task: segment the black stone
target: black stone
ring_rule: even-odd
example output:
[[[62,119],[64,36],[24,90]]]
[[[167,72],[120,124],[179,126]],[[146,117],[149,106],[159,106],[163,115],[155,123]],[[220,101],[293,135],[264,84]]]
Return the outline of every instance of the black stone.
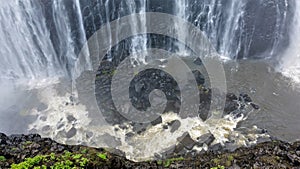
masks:
[[[205,144],[209,146],[215,139],[215,137],[210,133],[206,133],[208,134],[205,134],[197,138],[197,145],[199,146],[203,146],[203,144]]]
[[[76,119],[73,115],[69,115],[68,117],[67,115],[67,119],[69,122],[76,121]]]
[[[77,131],[76,128],[72,127],[66,134],[66,137],[69,138],[70,138],[76,135]]]
[[[202,65],[203,61],[202,63],[202,60],[198,57],[192,62],[197,65]]]
[[[203,85],[205,82],[205,78],[204,77],[199,70],[193,70],[192,72],[194,76],[197,83],[197,85]]]
[[[181,125],[181,122],[179,120],[175,120],[173,121],[172,121],[168,124],[171,128],[171,133],[175,132]]]
[[[182,137],[178,138],[178,142],[179,140],[181,144],[188,150],[192,150],[195,144],[196,144],[196,140],[195,142],[191,137],[190,134],[186,132],[187,133],[184,133]]]
[[[159,117],[155,120],[150,123],[154,126],[159,124],[162,123],[162,117],[161,116]]]
[[[254,103],[250,103],[250,104],[253,108],[258,110],[259,109],[261,108],[256,104]]]

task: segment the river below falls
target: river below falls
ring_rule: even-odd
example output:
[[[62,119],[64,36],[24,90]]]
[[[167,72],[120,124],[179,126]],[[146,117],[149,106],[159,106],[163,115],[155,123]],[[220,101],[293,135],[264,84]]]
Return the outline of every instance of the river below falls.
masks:
[[[266,61],[256,61],[242,60],[237,63],[233,62],[229,63],[225,66],[226,72],[228,91],[236,93],[242,92],[249,93],[250,97],[260,106],[260,111],[253,112],[246,121],[244,121],[242,125],[246,126],[257,125],[258,127],[267,129],[271,136],[288,141],[294,141],[300,138],[300,95],[299,84],[297,84],[288,79],[279,72]]]
[[[300,130],[300,106],[299,102],[300,98],[300,90],[295,83],[285,77],[274,69],[268,61],[262,60],[256,60],[252,61],[248,60],[241,60],[239,61],[227,61],[224,65],[227,81],[227,91],[237,94],[241,93],[245,93],[249,94],[253,101],[260,106],[260,110],[251,112],[250,116],[246,120],[239,123],[239,127],[251,128],[255,126],[262,129],[266,129],[271,136],[279,139],[292,142],[298,140],[299,140]],[[29,131],[29,125],[35,122],[37,116],[27,116],[32,109],[43,109],[43,105],[45,107],[50,106],[41,104],[40,95],[41,91],[48,91],[47,86],[51,85],[52,82],[47,82],[47,79],[42,82],[38,81],[29,84],[35,88],[24,89],[19,87],[13,87],[8,81],[1,84],[3,89],[1,94],[7,96],[5,99],[0,100],[1,107],[0,112],[0,131],[10,134],[34,132],[35,130]],[[71,84],[64,81],[57,81],[57,78],[54,85],[60,96],[71,91]],[[88,119],[82,117],[82,123],[89,123]],[[54,97],[50,92],[48,97]],[[77,111],[76,108],[68,111]],[[78,113],[79,118],[82,116]],[[58,98],[57,102],[61,100]],[[79,107],[81,109],[85,108]]]

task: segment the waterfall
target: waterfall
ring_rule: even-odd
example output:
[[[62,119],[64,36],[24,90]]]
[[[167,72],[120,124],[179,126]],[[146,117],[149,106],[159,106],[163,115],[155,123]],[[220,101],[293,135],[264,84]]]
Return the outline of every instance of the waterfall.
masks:
[[[295,13],[292,23],[292,26],[290,34],[290,44],[289,46],[283,55],[281,59],[280,71],[286,76],[291,78],[292,79],[296,82],[300,83],[300,2],[296,0]]]
[[[133,53],[138,53],[136,52],[142,51],[147,49],[147,36],[145,35],[140,35],[133,37],[133,38],[131,42],[131,52]],[[126,1],[128,8],[129,6],[130,13],[145,13],[146,11],[146,0],[140,0],[139,3],[139,7],[136,5],[138,5],[135,1],[131,0],[127,1]],[[137,31],[138,33],[137,29],[141,29],[142,31],[146,32],[147,28],[146,27],[146,22],[147,22],[145,17],[143,18],[139,18],[135,17],[133,18],[132,19],[132,33],[136,34]],[[132,63],[131,61],[132,64],[137,63],[141,63],[145,64],[146,62],[145,56],[138,56],[135,54],[134,54],[132,58],[131,57]]]
[[[288,39],[286,35],[290,16],[292,15],[289,9],[293,0],[268,0],[264,1],[258,0],[249,1],[243,0],[230,0],[226,1],[220,0],[189,1],[185,0],[176,1],[168,0],[164,1],[154,0],[150,1],[144,0],[131,0],[127,1],[107,0],[86,1],[80,0],[70,1],[48,0],[29,0],[25,2],[19,0],[3,1],[0,6],[0,15],[2,27],[0,31],[1,39],[0,54],[2,59],[0,65],[0,79],[33,79],[57,76],[72,76],[76,62],[77,56],[83,44],[103,25],[119,18],[133,13],[156,12],[161,12],[175,15],[193,24],[203,31],[219,53],[225,58],[229,59],[244,58],[265,58],[275,56],[287,46]],[[154,37],[150,35],[138,35],[127,41],[129,49],[125,49],[133,53],[145,49],[153,44],[175,48],[180,55],[185,56],[190,55],[184,45],[174,44],[163,44],[165,39]],[[132,18],[132,33],[140,29],[146,30],[146,18]],[[145,63],[145,56],[133,56],[132,63]],[[87,57],[84,65],[79,65],[81,71],[91,66]],[[112,35],[108,28],[107,36],[111,38],[119,38]],[[116,50],[125,50],[117,45]],[[122,32],[122,24],[117,29]],[[174,25],[175,28],[181,25]]]
[[[76,59],[76,55],[77,41],[85,41],[85,32],[84,32],[79,4],[79,0],[73,1],[73,4],[68,4],[64,1],[56,0],[46,2],[48,1],[28,0],[30,1],[11,0],[11,1],[2,1],[0,8],[1,27],[0,32],[0,38],[1,42],[0,49],[1,60],[0,65],[0,79],[24,79],[22,78],[32,79],[59,76],[64,76],[69,74],[69,70]],[[74,34],[75,21],[76,21],[80,31]],[[68,8],[71,8],[74,14],[75,15],[70,15]]]
[[[189,15],[187,10],[188,4],[189,3],[185,0],[180,0],[175,3],[175,7],[174,12],[177,16],[183,19],[188,20]],[[190,54],[188,50],[186,49],[184,45],[182,45],[178,42],[177,46],[178,50],[177,49],[177,54],[181,56],[189,56]],[[180,29],[181,25],[176,25],[176,22],[174,26],[176,30],[177,29]],[[186,36],[184,39],[185,41],[180,43],[186,44],[187,39],[188,40]],[[189,31],[187,30],[183,30],[183,32]]]

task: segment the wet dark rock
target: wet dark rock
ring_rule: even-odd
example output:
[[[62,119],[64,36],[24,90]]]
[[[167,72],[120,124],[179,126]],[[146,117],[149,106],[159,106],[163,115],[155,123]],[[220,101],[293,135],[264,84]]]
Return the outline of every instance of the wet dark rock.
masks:
[[[193,62],[194,64],[202,66],[200,65],[202,65],[202,61],[198,56]]]
[[[76,135],[77,131],[77,129],[73,127],[66,133],[66,137],[69,138],[74,137]]]
[[[226,101],[225,108],[224,109],[224,113],[227,114],[228,114],[238,109],[239,108],[239,104],[237,102],[233,101]]]
[[[209,146],[215,139],[214,135],[210,134],[212,133],[208,133],[206,134],[205,134],[197,138],[197,145],[199,146],[203,146],[203,144],[205,144]]]
[[[228,100],[232,101],[237,100],[238,100],[237,96],[236,95],[232,93],[228,93],[226,96]]]
[[[191,137],[190,134],[186,132],[187,133],[184,133],[182,137],[178,138],[178,142],[179,140],[180,142],[186,149],[191,150],[192,150],[195,144],[196,144],[196,140],[195,142]]]
[[[86,135],[87,138],[89,138],[93,137],[94,133],[92,132],[87,132]]]
[[[40,135],[36,134],[29,134],[27,137],[28,140],[36,142],[40,141],[42,139]]]
[[[133,131],[138,134],[142,134],[145,130],[146,132],[147,125],[149,124],[143,123],[135,123],[131,126],[133,127]]]
[[[71,122],[76,121],[76,118],[72,115],[68,115],[67,118],[68,121]]]
[[[181,122],[179,120],[175,120],[173,121],[172,121],[168,124],[171,128],[171,133],[175,132],[181,125]]]
[[[120,124],[119,127],[120,129],[125,130],[129,128],[124,124]]]
[[[197,83],[197,85],[203,85],[205,83],[205,79],[203,75],[202,75],[200,71],[196,70],[193,70],[192,72],[194,75],[195,79]]]
[[[177,154],[185,154],[186,152],[184,145],[182,143],[178,143],[175,147],[174,149],[174,153]]]
[[[69,97],[70,102],[74,102],[75,100],[76,99],[72,96]]]
[[[250,103],[250,104],[253,108],[257,110],[257,109],[261,109],[260,108],[257,104],[254,103]]]
[[[263,134],[268,132],[268,130],[267,129],[263,129],[262,128],[261,133],[263,133]]]
[[[252,102],[252,100],[248,94],[240,94],[240,98],[245,102],[247,103],[248,102]]]
[[[43,127],[42,130],[44,132],[46,132],[50,130],[51,129],[49,125],[47,125]]]
[[[146,131],[146,128],[142,128],[141,130],[137,131],[137,134],[141,134]]]
[[[222,150],[223,146],[219,143],[215,144],[211,146],[209,146],[209,150],[213,152],[218,152]]]
[[[126,137],[129,138],[133,137],[134,135],[134,133],[130,132],[131,133],[126,133]]]
[[[300,157],[298,155],[290,153],[288,153],[287,156],[289,160],[293,163],[297,165],[300,165]]]
[[[47,117],[46,116],[42,116],[41,115],[40,120],[45,121],[47,120]]]
[[[65,124],[62,124],[58,125],[57,129],[59,130],[60,129],[65,126],[63,125]]]
[[[0,144],[3,145],[1,144],[6,144],[6,140],[9,138],[5,135],[6,134],[0,133]]]
[[[154,126],[159,124],[162,123],[162,117],[160,116],[155,120],[150,123]]]

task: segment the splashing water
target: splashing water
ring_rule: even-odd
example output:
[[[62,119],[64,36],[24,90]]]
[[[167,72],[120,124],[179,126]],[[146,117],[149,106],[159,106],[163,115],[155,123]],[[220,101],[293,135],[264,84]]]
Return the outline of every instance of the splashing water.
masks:
[[[162,114],[162,123],[154,126],[150,126],[146,131],[141,134],[136,134],[129,138],[125,135],[134,131],[130,124],[114,125],[114,126],[103,124],[92,125],[85,106],[76,101],[70,101],[71,92],[64,95],[58,95],[56,90],[52,86],[40,89],[40,98],[42,102],[49,106],[46,110],[40,111],[36,109],[32,109],[31,114],[38,116],[36,121],[29,125],[29,130],[36,131],[45,137],[50,137],[60,142],[71,144],[84,144],[95,147],[113,147],[125,152],[127,158],[135,161],[139,161],[153,159],[156,155],[168,150],[178,143],[178,139],[188,132],[192,139],[195,140],[202,135],[210,133],[214,136],[215,140],[209,145],[195,146],[194,150],[198,151],[207,150],[209,146],[219,144],[224,145],[234,139],[236,147],[252,145],[256,143],[258,138],[268,137],[268,135],[256,133],[256,126],[245,133],[238,129],[238,123],[247,119],[247,116],[236,117],[232,114],[227,115],[223,118],[219,119],[210,119],[204,122],[198,117],[182,119],[178,114],[171,112]],[[171,128],[165,130],[164,126],[175,120],[179,121],[181,125],[177,130],[171,132]]]

